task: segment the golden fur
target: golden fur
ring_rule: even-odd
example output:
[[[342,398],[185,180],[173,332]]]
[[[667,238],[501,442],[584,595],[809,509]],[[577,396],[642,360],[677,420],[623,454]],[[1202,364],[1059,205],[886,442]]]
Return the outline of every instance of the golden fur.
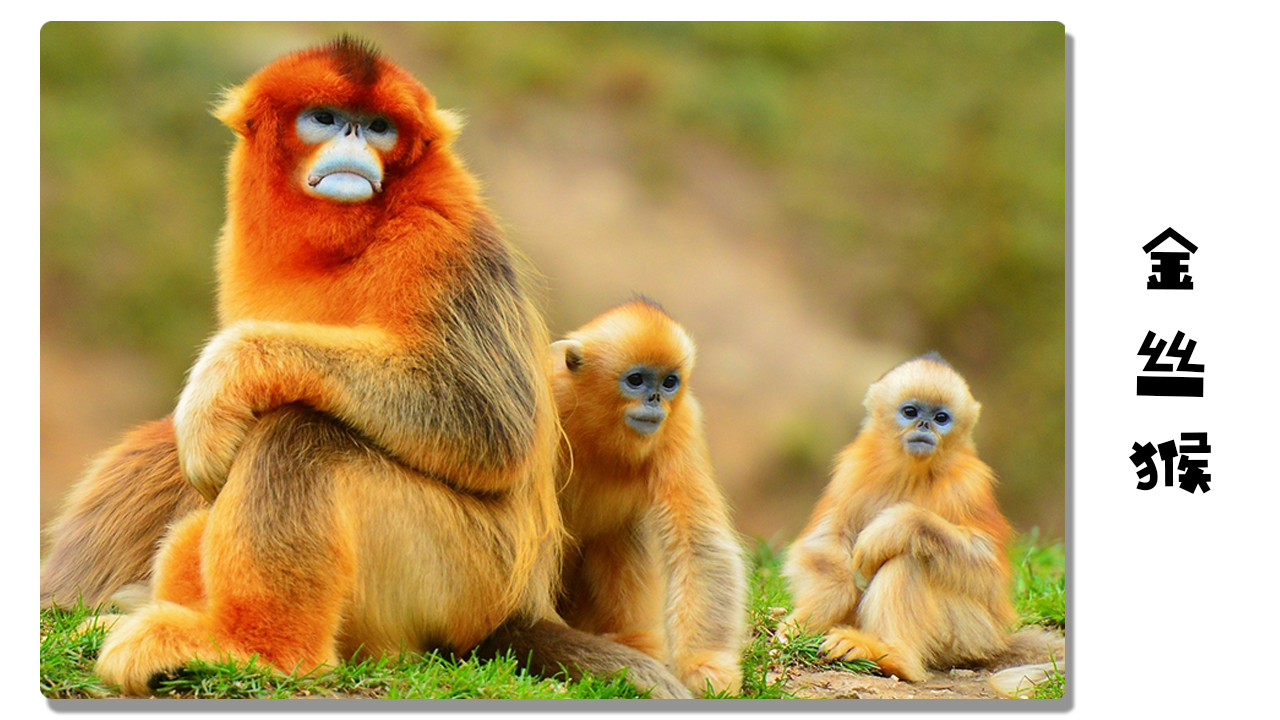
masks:
[[[567,443],[562,452],[560,504],[570,536],[559,608],[570,626],[607,636],[667,662],[677,677],[694,692],[737,692],[741,686],[740,650],[745,639],[746,601],[745,566],[725,501],[715,483],[702,428],[702,412],[688,385],[695,358],[695,346],[684,329],[653,304],[638,300],[605,313],[554,345],[554,392]],[[644,436],[624,423],[625,411],[638,402],[619,393],[619,379],[637,364],[679,373],[683,384],[665,406],[666,418],[652,435]]]
[[[864,402],[868,414],[858,438],[838,455],[835,473],[804,530],[790,548],[783,572],[793,591],[795,610],[785,624],[826,633],[823,651],[829,659],[872,659],[885,672],[913,682],[925,678],[928,669],[999,662],[1010,658],[1009,626],[1017,619],[1010,600],[1010,571],[1005,549],[1011,528],[996,506],[993,471],[978,458],[971,435],[981,410],[962,377],[934,354],[903,363],[872,384]],[[900,427],[894,416],[907,400],[946,406],[955,422],[930,455],[916,455],[903,448],[908,429]]]

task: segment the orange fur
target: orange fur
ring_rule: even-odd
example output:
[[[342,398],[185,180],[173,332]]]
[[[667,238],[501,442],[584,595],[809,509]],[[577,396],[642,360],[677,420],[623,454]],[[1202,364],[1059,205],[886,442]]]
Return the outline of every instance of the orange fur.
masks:
[[[478,197],[476,184],[449,148],[454,123],[410,75],[354,42],[345,40],[284,57],[229,93],[216,114],[239,135],[228,171],[228,219],[218,249],[220,331],[203,350],[179,402],[171,433],[151,438],[148,446],[174,457],[212,506],[175,524],[154,560],[152,602],[114,625],[98,662],[101,677],[131,693],[145,692],[153,676],[175,669],[193,657],[257,654],[282,671],[308,671],[361,650],[367,653],[436,647],[465,652],[509,618],[555,618],[552,599],[561,531],[552,474],[556,427],[544,362],[545,330],[521,283],[518,258],[498,234]],[[296,114],[311,105],[379,112],[397,127],[396,145],[381,155],[385,191],[362,203],[337,203],[301,192],[299,175],[312,151],[293,130]],[[120,472],[119,483],[153,481],[135,472]],[[93,510],[101,517],[121,514],[121,504]]]
[[[726,503],[715,483],[703,434],[701,410],[688,386],[696,351],[686,331],[654,305],[638,300],[605,313],[556,344],[553,387],[567,443],[562,449],[560,503],[571,538],[559,608],[572,627],[604,634],[669,663],[678,678],[696,693],[708,690],[737,692],[741,685],[740,650],[745,637],[745,569]],[[659,377],[678,371],[682,384],[674,397],[663,401],[667,419],[648,437],[626,425],[626,411],[639,402],[620,393],[619,380],[637,363],[657,368]]]
[[[993,471],[978,458],[971,435],[981,410],[961,376],[938,357],[929,355],[900,365],[871,386],[866,399],[867,417],[858,438],[840,453],[833,477],[808,524],[791,547],[783,572],[793,589],[795,611],[786,624],[827,633],[823,651],[830,659],[877,659],[883,671],[911,681],[923,679],[928,667],[945,668],[958,664],[991,663],[1004,656],[1008,646],[1007,629],[1016,618],[1009,595],[1010,568],[1005,551],[1011,528],[996,506]],[[907,401],[944,405],[954,417],[954,425],[929,455],[916,455],[903,448],[910,427],[900,427],[894,416]]]

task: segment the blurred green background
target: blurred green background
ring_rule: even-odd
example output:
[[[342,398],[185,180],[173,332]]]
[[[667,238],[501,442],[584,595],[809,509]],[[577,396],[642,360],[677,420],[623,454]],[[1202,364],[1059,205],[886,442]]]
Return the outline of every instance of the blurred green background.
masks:
[[[639,291],[658,300],[695,335],[701,355],[691,384],[705,406],[713,458],[742,530],[781,544],[798,532],[827,479],[833,455],[857,434],[866,385],[901,360],[935,348],[965,375],[985,410],[976,435],[981,453],[1001,477],[1000,499],[1015,527],[1061,538],[1064,523],[1065,347],[1065,31],[1059,23],[403,24],[50,24],[41,33],[41,122],[42,516],[47,521],[88,460],[129,426],[168,413],[200,344],[214,331],[212,247],[223,216],[223,167],[233,137],[208,112],[220,89],[240,82],[280,54],[348,32],[373,42],[469,120],[457,145],[514,241],[543,273],[548,322],[558,336]]]

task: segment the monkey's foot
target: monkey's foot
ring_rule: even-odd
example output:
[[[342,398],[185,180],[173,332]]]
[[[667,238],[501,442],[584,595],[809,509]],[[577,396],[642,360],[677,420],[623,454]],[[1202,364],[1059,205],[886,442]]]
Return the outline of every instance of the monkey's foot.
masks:
[[[130,613],[146,605],[151,599],[151,588],[147,583],[139,582],[123,586],[111,596],[110,601],[122,614]]]
[[[136,613],[119,618],[111,628],[104,642],[95,669],[104,684],[118,686],[123,694],[137,696],[150,694],[159,680],[196,658],[217,659],[220,654],[203,622],[203,617],[190,609],[171,603],[162,602],[144,608]]]
[[[863,660],[875,661],[883,674],[896,676],[901,679],[914,682],[924,679],[927,673],[920,661],[909,657],[872,635],[852,628],[844,627],[835,627],[825,637],[821,647],[824,659],[828,662]]]
[[[665,661],[665,650],[660,638],[656,633],[645,630],[638,630],[629,632],[611,633],[606,633],[601,637],[632,648],[660,661]]]
[[[738,653],[726,651],[707,651],[694,654],[673,663],[673,668],[678,679],[695,694],[701,696],[726,692],[735,696],[741,691],[742,675]]]

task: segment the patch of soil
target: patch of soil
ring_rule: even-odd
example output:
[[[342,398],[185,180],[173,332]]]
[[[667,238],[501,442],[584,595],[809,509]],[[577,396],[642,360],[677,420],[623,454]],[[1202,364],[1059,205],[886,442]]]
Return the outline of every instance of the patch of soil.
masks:
[[[787,678],[784,687],[798,698],[817,699],[998,699],[998,695],[986,684],[993,672],[985,670],[954,669],[948,673],[934,672],[927,680],[917,683],[904,682],[894,677],[885,677],[855,673],[846,670],[794,668],[787,670]],[[769,682],[778,680],[778,673],[770,673]]]

